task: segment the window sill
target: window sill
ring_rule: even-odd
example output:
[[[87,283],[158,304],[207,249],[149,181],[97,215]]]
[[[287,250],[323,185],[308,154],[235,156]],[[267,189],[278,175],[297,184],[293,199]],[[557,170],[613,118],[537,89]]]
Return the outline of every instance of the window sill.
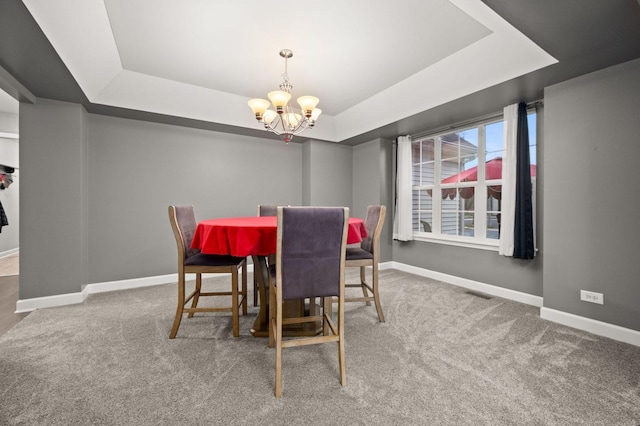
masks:
[[[468,238],[460,237],[457,238],[452,236],[433,236],[427,233],[413,233],[413,240],[416,241],[426,242],[454,246],[492,251],[499,251],[499,240],[477,240]]]

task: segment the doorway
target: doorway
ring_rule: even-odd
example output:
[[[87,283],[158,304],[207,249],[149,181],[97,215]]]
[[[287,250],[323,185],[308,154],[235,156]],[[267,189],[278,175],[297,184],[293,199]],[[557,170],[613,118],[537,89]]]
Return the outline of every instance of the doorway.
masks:
[[[17,253],[0,259],[0,337],[26,316],[28,313],[18,314],[15,313],[16,303],[18,299],[19,281],[19,254]]]
[[[0,211],[0,331],[0,335],[2,335],[21,320],[27,314],[15,314],[19,285],[19,175],[18,171],[19,155],[19,102],[0,88]]]

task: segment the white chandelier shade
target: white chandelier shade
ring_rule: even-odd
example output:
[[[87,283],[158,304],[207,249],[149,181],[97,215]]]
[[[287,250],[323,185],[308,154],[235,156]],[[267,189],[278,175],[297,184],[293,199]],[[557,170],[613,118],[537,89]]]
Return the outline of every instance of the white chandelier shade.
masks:
[[[292,97],[291,92],[292,86],[289,81],[287,70],[287,60],[293,56],[293,51],[286,49],[282,49],[279,54],[285,59],[285,70],[283,76],[283,83],[279,86],[281,90],[269,92],[267,95],[269,101],[262,99],[252,99],[247,102],[258,121],[264,124],[266,130],[270,131],[280,136],[287,144],[292,140],[293,136],[299,134],[307,128],[313,128],[317,119],[322,111],[316,107],[320,101],[317,97],[305,95],[296,99],[300,107],[300,114],[295,109],[288,104]],[[269,108],[273,105],[273,109]]]

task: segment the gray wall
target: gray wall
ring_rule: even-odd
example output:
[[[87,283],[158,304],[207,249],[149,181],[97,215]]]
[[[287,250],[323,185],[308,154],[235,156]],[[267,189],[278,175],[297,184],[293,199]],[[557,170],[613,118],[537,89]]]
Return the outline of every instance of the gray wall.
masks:
[[[306,159],[305,164],[305,189],[304,204],[319,206],[344,206],[351,207],[352,201],[352,147],[332,143],[328,143],[311,140],[303,144],[304,155]],[[352,216],[356,215],[350,212]]]
[[[79,105],[42,100],[35,104],[20,103],[20,177],[21,183],[20,206],[20,298],[25,299],[60,294],[78,292],[87,279],[87,230],[86,211],[87,207],[85,117],[84,109]],[[122,250],[114,247],[113,251]]]
[[[153,276],[176,272],[175,241],[169,227],[167,206],[185,204],[194,205],[197,219],[230,216],[255,216],[257,204],[301,204],[302,198],[301,178],[302,173],[301,145],[292,143],[287,145],[280,141],[240,136],[195,129],[94,115],[89,115],[88,129],[89,162],[89,283]]]
[[[545,148],[543,162],[548,185],[545,189],[545,232],[544,306],[550,308],[634,329],[640,331],[640,257],[637,249],[640,236],[638,213],[640,209],[640,175],[639,171],[640,143],[640,59],[580,77],[545,89]],[[604,306],[579,301],[579,289],[604,293]]]
[[[381,204],[381,189],[386,179],[382,174],[380,166],[381,149],[380,140],[375,140],[353,147],[353,206],[354,210],[353,214],[362,217],[366,216],[366,210],[368,205]]]
[[[392,171],[392,141],[378,139],[358,145],[353,148],[353,215],[362,217],[366,215],[367,205],[387,205],[387,214],[380,242],[380,261],[384,262],[392,260],[391,242],[392,238],[392,211],[393,205],[390,175]]]
[[[529,261],[514,259],[501,256],[495,251],[467,248],[417,241],[402,243],[394,240],[393,245],[393,259],[398,262],[471,280],[542,297],[542,278],[541,257]]]
[[[167,208],[170,204],[193,204],[198,218],[244,215],[256,215],[256,204],[280,204],[301,205],[306,198],[313,205],[351,205],[352,148],[336,144],[313,141],[286,145],[276,140],[233,135],[189,128],[88,114],[79,105],[39,99],[36,105],[22,105],[21,126],[24,130],[20,147],[24,191],[21,198],[21,299],[77,292],[86,284],[162,275],[176,272],[175,243],[168,223]],[[303,184],[303,164],[308,182]]]

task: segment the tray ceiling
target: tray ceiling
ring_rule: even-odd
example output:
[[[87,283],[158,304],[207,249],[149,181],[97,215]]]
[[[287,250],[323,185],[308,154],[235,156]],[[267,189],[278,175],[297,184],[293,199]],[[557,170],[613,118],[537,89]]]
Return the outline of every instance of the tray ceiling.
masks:
[[[308,4],[281,0],[275,8],[254,0],[230,2],[189,0],[178,2],[166,0],[68,0],[64,2],[24,0],[26,6],[91,103],[136,110],[253,129],[260,129],[246,103],[249,98],[264,96],[280,84],[284,61],[277,53],[285,47],[294,51],[288,70],[294,97],[309,94],[318,95],[323,113],[309,137],[338,142],[545,67],[558,62],[479,0],[404,0],[398,3],[378,0]]]

